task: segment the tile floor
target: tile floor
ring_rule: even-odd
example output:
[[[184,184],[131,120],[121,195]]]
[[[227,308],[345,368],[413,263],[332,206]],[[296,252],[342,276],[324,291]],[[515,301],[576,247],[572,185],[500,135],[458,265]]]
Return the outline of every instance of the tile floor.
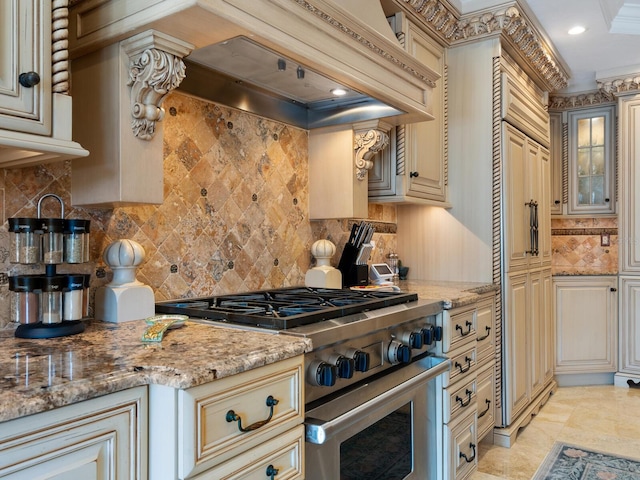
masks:
[[[556,440],[614,454],[640,459],[640,389],[632,389],[610,386],[586,386],[584,387],[560,387],[528,425],[520,431],[515,444],[509,449],[484,443],[479,446],[479,469],[470,480],[493,480],[498,479],[521,480],[530,480]]]

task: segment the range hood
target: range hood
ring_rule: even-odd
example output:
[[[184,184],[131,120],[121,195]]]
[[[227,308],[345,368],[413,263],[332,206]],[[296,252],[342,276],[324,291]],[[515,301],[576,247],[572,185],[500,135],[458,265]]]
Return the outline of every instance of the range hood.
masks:
[[[234,38],[196,50],[185,59],[187,75],[178,89],[192,95],[305,129],[309,129],[403,115],[407,113],[361,93],[285,56],[263,46],[244,36]]]

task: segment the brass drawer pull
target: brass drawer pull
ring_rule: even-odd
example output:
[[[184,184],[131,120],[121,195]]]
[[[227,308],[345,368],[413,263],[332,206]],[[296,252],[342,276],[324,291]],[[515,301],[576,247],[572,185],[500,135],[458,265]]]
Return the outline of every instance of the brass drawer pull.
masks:
[[[226,414],[226,421],[229,422],[237,421],[239,431],[244,432],[250,432],[258,429],[267,424],[271,419],[273,415],[274,411],[274,406],[278,404],[279,401],[273,397],[274,396],[269,395],[266,400],[266,405],[270,408],[270,412],[268,418],[264,420],[256,422],[246,427],[242,428],[242,421],[240,416],[236,414],[233,410],[229,410]]]

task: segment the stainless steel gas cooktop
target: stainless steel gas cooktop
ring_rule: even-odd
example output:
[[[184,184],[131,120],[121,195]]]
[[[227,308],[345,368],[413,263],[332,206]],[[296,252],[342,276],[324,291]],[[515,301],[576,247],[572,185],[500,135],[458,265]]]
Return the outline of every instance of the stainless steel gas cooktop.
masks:
[[[168,314],[184,314],[190,317],[277,330],[283,330],[400,304],[417,301],[417,294],[398,291],[356,291],[348,289],[330,289],[299,287],[285,288],[218,296],[168,301],[156,303],[156,312]]]

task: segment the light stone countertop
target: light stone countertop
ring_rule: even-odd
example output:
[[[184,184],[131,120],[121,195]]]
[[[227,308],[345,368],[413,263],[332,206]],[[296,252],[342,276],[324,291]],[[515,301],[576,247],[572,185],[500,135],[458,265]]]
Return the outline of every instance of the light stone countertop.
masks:
[[[196,386],[311,351],[311,340],[284,335],[210,326],[188,321],[183,327],[167,331],[160,343],[142,343],[141,336],[147,325],[143,320],[116,324],[90,320],[84,333],[71,336],[36,340],[14,338],[15,328],[0,329],[0,422],[44,411],[107,394],[146,384],[159,384],[181,389]]]
[[[188,321],[183,327],[168,331],[161,343],[143,343],[140,338],[147,325],[143,320],[114,324],[88,319],[85,332],[73,336],[34,340],[14,338],[15,325],[0,330],[0,422],[29,415],[141,385],[158,384],[183,389],[210,382],[311,351],[312,345],[309,339],[268,332],[214,326]],[[480,295],[498,290],[495,285],[480,283],[424,281],[401,281],[400,286],[404,291],[417,293],[420,298],[441,301],[443,309],[454,308],[474,303]]]

